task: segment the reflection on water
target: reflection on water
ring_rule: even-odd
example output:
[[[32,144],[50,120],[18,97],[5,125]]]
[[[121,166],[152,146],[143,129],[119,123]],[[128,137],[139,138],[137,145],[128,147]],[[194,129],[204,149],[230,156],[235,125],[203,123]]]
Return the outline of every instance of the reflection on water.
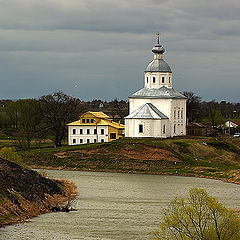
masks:
[[[65,178],[75,181],[78,187],[79,195],[73,203],[73,207],[78,210],[68,213],[52,213],[39,216],[24,224],[17,224],[0,229],[0,239],[18,240],[22,239],[37,240],[49,239],[53,240],[82,239],[89,240],[102,239],[106,240],[115,239],[123,240],[128,239],[148,239],[151,233],[157,226],[161,218],[161,212],[175,196],[187,196],[189,188],[196,187],[205,188],[209,194],[215,196],[222,202],[228,206],[234,208],[240,205],[239,185],[225,183],[213,180],[185,177],[170,176],[150,175],[142,175],[111,173],[84,172],[74,171],[46,171],[49,176],[53,176],[59,178]]]

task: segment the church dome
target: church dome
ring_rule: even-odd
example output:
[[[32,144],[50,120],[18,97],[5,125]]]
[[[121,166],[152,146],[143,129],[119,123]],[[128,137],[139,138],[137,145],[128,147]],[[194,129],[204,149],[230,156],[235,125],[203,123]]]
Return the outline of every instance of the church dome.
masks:
[[[150,62],[145,71],[146,72],[170,72],[170,73],[172,72],[170,66],[162,59],[155,59],[151,62]]]

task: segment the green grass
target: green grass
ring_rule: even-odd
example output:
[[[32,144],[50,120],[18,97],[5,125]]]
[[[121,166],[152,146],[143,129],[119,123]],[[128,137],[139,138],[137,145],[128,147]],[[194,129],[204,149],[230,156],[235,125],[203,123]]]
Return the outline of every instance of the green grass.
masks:
[[[146,139],[123,139],[111,142],[94,144],[71,146],[66,146],[55,148],[31,149],[33,150],[18,152],[22,157],[25,164],[31,166],[60,167],[80,170],[101,171],[128,172],[133,172],[159,174],[160,173],[178,174],[212,177],[223,179],[229,179],[230,171],[236,170],[240,169],[240,149],[237,144],[240,146],[240,139],[234,139],[234,143],[228,139],[202,138],[188,138],[161,139],[156,139],[152,138]],[[177,163],[167,160],[132,159],[126,156],[122,153],[131,152],[142,152],[145,146],[153,147],[153,152],[155,148],[168,150],[173,156],[181,161]],[[60,152],[64,152],[64,157],[62,158],[55,156]],[[93,150],[94,154],[89,154],[87,150]],[[203,145],[204,141],[208,145]]]

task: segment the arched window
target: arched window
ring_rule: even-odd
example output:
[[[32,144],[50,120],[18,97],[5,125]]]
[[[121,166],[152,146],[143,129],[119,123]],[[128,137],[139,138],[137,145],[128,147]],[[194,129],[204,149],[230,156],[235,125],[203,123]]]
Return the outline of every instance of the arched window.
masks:
[[[163,134],[167,133],[166,132],[166,125],[164,123],[163,128]]]
[[[171,77],[169,77],[169,83],[171,83]]]
[[[162,83],[166,82],[165,81],[165,78],[163,76],[162,78]]]
[[[183,110],[181,110],[181,117],[183,120]]]
[[[176,110],[174,110],[174,120],[176,117]]]
[[[148,84],[148,78],[147,76],[146,81]]]
[[[174,133],[176,133],[176,124],[174,124]]]
[[[157,82],[156,81],[156,77],[153,77],[153,83]]]

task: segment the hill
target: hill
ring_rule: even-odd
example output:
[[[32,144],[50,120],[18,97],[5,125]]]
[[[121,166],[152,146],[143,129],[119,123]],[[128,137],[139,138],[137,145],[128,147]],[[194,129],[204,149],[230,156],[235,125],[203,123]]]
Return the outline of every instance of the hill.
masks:
[[[240,139],[228,138],[172,138],[170,139],[123,139],[107,143],[72,146],[68,146],[57,148],[48,148],[31,150],[31,151],[20,152],[25,164],[31,167],[59,169],[70,169],[88,171],[100,171],[119,172],[136,173],[159,174],[171,174],[187,176],[193,176],[220,179],[231,182],[240,183]]]
[[[5,159],[0,158],[0,227],[7,224],[21,221],[38,215],[44,213],[55,210],[60,210],[67,207],[68,203],[76,195],[76,189],[74,184],[67,181],[63,181],[51,180],[42,176],[33,170],[29,170]]]

